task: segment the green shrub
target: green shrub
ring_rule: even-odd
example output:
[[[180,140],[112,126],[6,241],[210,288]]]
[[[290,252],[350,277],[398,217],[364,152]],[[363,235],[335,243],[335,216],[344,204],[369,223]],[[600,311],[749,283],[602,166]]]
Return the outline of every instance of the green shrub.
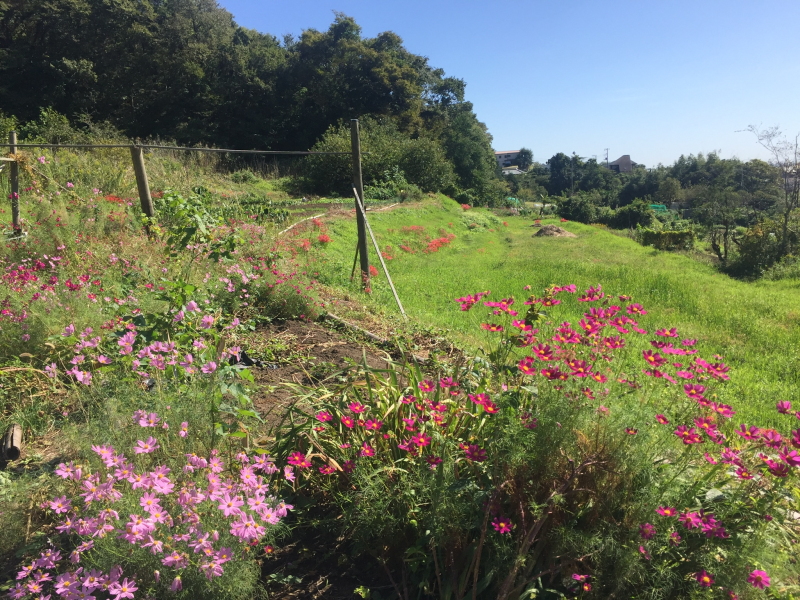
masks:
[[[577,194],[570,198],[563,198],[559,199],[556,210],[558,215],[562,218],[573,221],[589,224],[597,221],[597,208],[585,194]]]
[[[613,228],[622,229],[635,229],[637,226],[648,227],[652,225],[655,218],[654,213],[646,201],[637,199],[632,203],[616,210],[613,216],[607,224]]]
[[[693,230],[677,231],[658,231],[646,228],[638,227],[636,230],[636,238],[639,243],[645,246],[651,246],[660,250],[689,250],[693,248],[695,237]]]
[[[257,175],[248,169],[236,171],[229,176],[234,183],[245,184],[251,184],[256,183],[261,180]]]

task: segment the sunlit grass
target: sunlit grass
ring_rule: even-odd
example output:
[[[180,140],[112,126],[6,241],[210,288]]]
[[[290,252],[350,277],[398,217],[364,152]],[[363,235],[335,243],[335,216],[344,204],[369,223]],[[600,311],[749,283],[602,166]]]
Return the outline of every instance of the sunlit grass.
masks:
[[[520,302],[526,295],[522,288],[529,284],[535,293],[552,284],[575,284],[580,288],[600,284],[610,293],[631,295],[651,312],[641,322],[646,328],[677,327],[682,338],[700,338],[702,354],[709,359],[719,353],[734,372],[723,398],[740,412],[737,418],[759,417],[762,422],[774,422],[774,402],[783,399],[797,401],[800,364],[800,280],[750,283],[734,280],[687,256],[657,251],[605,230],[576,223],[558,223],[579,237],[575,238],[533,237],[532,219],[516,217],[501,218],[508,224],[469,231],[462,222],[463,212],[456,203],[442,198],[419,206],[372,213],[368,216],[382,249],[391,244],[393,251],[387,264],[407,313],[423,324],[444,328],[464,345],[475,348],[482,338],[473,315],[461,313],[453,298],[490,289],[494,300],[512,295]],[[355,244],[355,220],[344,220],[333,223],[324,279],[332,284],[353,288],[349,278]],[[402,226],[423,225],[430,236],[439,237],[439,229],[456,234],[453,243],[435,253],[406,254],[397,247],[411,235],[402,233]],[[382,273],[373,283],[373,304],[388,312],[398,312]],[[553,318],[576,320],[576,316],[553,310]],[[378,265],[373,251],[371,263]]]

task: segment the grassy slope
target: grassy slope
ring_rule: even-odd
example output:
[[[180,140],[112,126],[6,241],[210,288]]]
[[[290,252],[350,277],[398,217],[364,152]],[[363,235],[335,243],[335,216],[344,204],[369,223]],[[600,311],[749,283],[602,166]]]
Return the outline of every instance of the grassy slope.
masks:
[[[800,281],[746,283],[734,280],[686,256],[656,251],[598,228],[575,223],[562,224],[578,238],[532,238],[531,219],[505,218],[508,224],[468,231],[462,221],[466,216],[455,202],[442,198],[417,206],[369,214],[370,222],[382,248],[390,243],[394,259],[387,263],[407,313],[422,324],[446,328],[466,345],[475,346],[481,341],[475,318],[485,316],[485,311],[473,316],[460,312],[453,298],[489,289],[494,299],[515,295],[519,301],[524,297],[523,286],[530,285],[535,293],[552,284],[575,284],[582,289],[600,283],[608,292],[630,294],[652,313],[640,321],[645,328],[677,327],[681,337],[697,337],[703,342],[700,348],[706,359],[718,352],[732,368],[733,377],[722,398],[735,407],[743,421],[758,414],[762,425],[774,421],[774,403],[781,399],[800,400],[798,390],[800,363]],[[355,220],[332,223],[325,282],[352,288],[348,281],[355,243]],[[396,247],[413,236],[400,232],[401,226],[421,225],[435,238],[441,228],[457,236],[450,246],[431,254],[407,254]],[[381,274],[374,285],[374,303],[390,313],[397,310]],[[577,316],[553,311],[554,318],[573,319]]]

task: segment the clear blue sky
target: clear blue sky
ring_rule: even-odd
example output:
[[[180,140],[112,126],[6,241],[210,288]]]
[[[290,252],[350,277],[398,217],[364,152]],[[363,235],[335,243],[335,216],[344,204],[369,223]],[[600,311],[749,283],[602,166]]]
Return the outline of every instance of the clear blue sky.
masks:
[[[644,165],[670,164],[682,154],[717,151],[724,157],[767,158],[750,133],[736,133],[749,125],[778,126],[793,137],[800,132],[800,3],[796,0],[677,0],[601,2],[597,0],[495,2],[486,0],[219,0],[241,25],[278,36],[299,34],[305,29],[327,30],[337,10],[355,18],[368,38],[389,29],[402,37],[408,50],[428,57],[430,64],[467,81],[467,97],[493,136],[496,151],[529,147],[537,160],[543,161],[559,151],[604,159],[606,147],[611,161],[625,153]]]

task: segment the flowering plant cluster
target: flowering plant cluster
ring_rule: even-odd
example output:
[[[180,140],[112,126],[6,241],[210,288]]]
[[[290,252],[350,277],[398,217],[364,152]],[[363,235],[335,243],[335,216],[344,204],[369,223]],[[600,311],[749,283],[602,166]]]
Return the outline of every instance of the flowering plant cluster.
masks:
[[[228,462],[214,449],[205,457],[189,452],[180,460],[172,458],[191,433],[188,422],[170,423],[170,418],[140,410],[133,414],[131,434],[141,438],[127,455],[108,444],[91,446],[96,456],[88,465],[62,462],[54,472],[65,481],[64,494],[45,503],[42,508],[50,511],[57,522],[52,546],[18,572],[18,582],[9,594],[13,598],[45,597],[52,592],[63,598],[134,598],[136,592],[153,598],[182,591],[195,598],[199,590],[224,590],[239,578],[255,578],[253,547],[273,538],[281,521],[293,507],[276,498],[269,478],[280,471],[267,455],[240,453]]]
[[[656,580],[668,565],[678,565],[679,576],[668,583],[679,595],[706,581],[697,575],[702,572],[732,593],[748,581],[757,587],[775,585],[757,561],[765,559],[758,541],[787,525],[792,510],[791,487],[796,485],[800,431],[791,429],[796,420],[788,400],[777,405],[786,420],[784,430],[735,424],[736,408],[720,400],[715,390],[730,380],[729,367],[718,357],[702,359],[696,339],[682,338],[674,327],[652,327],[646,308],[626,296],[611,296],[598,285],[579,293],[575,285],[550,287],[541,297],[529,296],[519,312],[514,297],[491,301],[488,290],[456,299],[464,312],[483,304],[490,316],[479,324],[488,337],[486,359],[479,358],[437,377],[426,377],[417,365],[397,365],[386,374],[367,369],[338,390],[327,391],[308,409],[295,408],[284,425],[280,453],[302,474],[296,483],[335,499],[351,528],[366,525],[365,501],[382,503],[383,528],[395,533],[360,537],[361,545],[385,548],[378,559],[388,561],[387,552],[408,553],[396,545],[426,546],[437,561],[427,585],[444,593],[442,581],[454,575],[463,595],[480,576],[499,568],[492,590],[500,599],[513,597],[539,578],[539,571],[564,574],[577,556],[594,578],[583,590],[610,588],[621,577],[614,553],[569,546],[557,540],[602,529],[619,509],[628,514],[608,535],[625,545],[631,542],[641,569]],[[576,322],[552,318],[549,313],[560,310],[566,295],[585,309]],[[376,478],[393,491],[388,500],[373,489]],[[414,542],[398,532],[411,527],[420,533]],[[642,476],[652,481],[645,493],[637,487]],[[457,557],[471,547],[481,558]],[[638,495],[635,504],[623,504],[627,494]],[[394,530],[384,523],[396,519]]]

